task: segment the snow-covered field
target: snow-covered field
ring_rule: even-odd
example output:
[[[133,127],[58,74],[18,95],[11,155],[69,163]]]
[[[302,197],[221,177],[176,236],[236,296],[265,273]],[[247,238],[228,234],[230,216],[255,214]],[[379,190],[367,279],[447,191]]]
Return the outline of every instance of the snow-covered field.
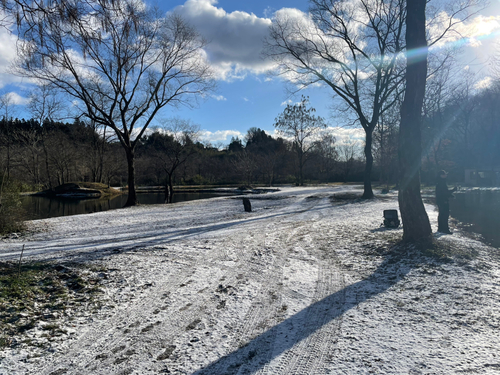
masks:
[[[241,199],[227,197],[169,205],[143,206],[79,216],[56,218],[30,222],[34,234],[24,238],[0,241],[0,260],[17,259],[24,244],[24,259],[85,262],[108,269],[102,275],[103,307],[95,312],[79,312],[63,321],[67,334],[51,342],[48,348],[25,346],[0,351],[0,374],[220,374],[452,374],[461,373],[496,374],[500,372],[500,259],[498,250],[466,237],[458,231],[452,236],[435,235],[442,248],[459,255],[443,259],[395,246],[403,231],[380,228],[383,210],[397,208],[397,197],[391,193],[371,201],[347,201],[331,199],[334,195],[347,191],[357,191],[355,187],[284,188],[281,192],[251,197],[253,213],[244,213]],[[426,205],[428,214],[436,231],[437,213],[432,205]],[[27,333],[36,338],[41,332],[36,328]]]

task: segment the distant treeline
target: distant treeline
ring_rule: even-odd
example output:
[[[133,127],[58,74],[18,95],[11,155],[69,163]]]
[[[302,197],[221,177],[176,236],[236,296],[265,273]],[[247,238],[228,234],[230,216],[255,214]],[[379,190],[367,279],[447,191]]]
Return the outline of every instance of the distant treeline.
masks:
[[[233,138],[227,147],[220,149],[197,140],[195,131],[182,125],[176,133],[153,129],[142,138],[136,150],[136,179],[138,184],[145,185],[258,184],[269,185],[296,182],[298,170],[296,149],[294,143],[282,138],[273,138],[257,127],[249,129],[244,139]],[[112,186],[127,185],[127,164],[123,149],[110,130],[98,128],[84,121],[69,123],[46,121],[41,125],[35,120],[4,119],[0,123],[0,176],[26,185],[26,189],[43,189],[74,181],[101,182]],[[480,91],[463,89],[464,83],[446,92],[440,91],[439,81],[428,84],[428,91],[424,112],[422,182],[432,184],[437,171],[443,169],[448,170],[452,181],[463,181],[465,168],[500,168],[500,83]],[[362,181],[364,164],[360,145],[341,143],[331,136],[324,136],[310,145],[304,170],[305,182],[331,182]],[[375,167],[372,180],[393,185],[397,183],[397,153],[399,109],[385,115],[374,133]]]
[[[295,183],[297,168],[294,144],[282,138],[273,138],[260,129],[251,128],[243,141],[235,137],[225,149],[220,149],[196,140],[196,133],[189,132],[174,134],[161,130],[153,130],[143,137],[136,150],[136,179],[138,184],[153,186],[169,183],[183,185],[230,184],[264,184]],[[127,185],[127,166],[123,148],[112,136],[111,131],[95,127],[88,123],[76,120],[72,123],[45,121],[42,126],[36,120],[4,119],[0,121],[0,175],[27,185],[25,189],[44,189],[75,181],[101,182],[113,186]],[[357,155],[355,145],[339,147],[331,136],[314,143],[308,155],[305,172],[306,181],[323,182],[346,181],[362,181],[363,162]]]

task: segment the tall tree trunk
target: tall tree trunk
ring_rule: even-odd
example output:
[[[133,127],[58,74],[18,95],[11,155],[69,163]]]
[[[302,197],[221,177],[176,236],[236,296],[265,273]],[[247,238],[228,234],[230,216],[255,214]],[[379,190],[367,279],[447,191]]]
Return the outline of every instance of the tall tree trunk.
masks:
[[[104,170],[104,158],[106,143],[106,127],[104,127],[103,131],[102,140],[99,151],[99,173],[98,177],[99,181],[97,182],[103,182],[104,176],[103,178]]]
[[[171,174],[169,177],[169,188],[170,192],[169,199],[169,203],[173,203],[174,188],[173,187],[173,179]]]
[[[371,177],[373,165],[373,155],[372,151],[373,133],[373,129],[369,130],[366,130],[366,138],[364,150],[365,157],[366,159],[364,177],[364,191],[362,197],[364,199],[370,199],[374,197],[372,189],[371,181]]]
[[[168,171],[166,176],[165,183],[164,200],[165,205],[166,203],[167,205],[170,201],[170,197],[169,180],[169,176]]]
[[[133,149],[126,149],[126,153],[128,168],[128,198],[125,204],[125,207],[134,206],[138,204],[137,196],[135,186],[135,153]]]
[[[50,172],[49,157],[48,151],[47,149],[46,140],[44,136],[45,135],[45,129],[42,129],[42,144],[43,148],[45,165],[48,182],[48,186],[51,191],[52,189],[52,177]]]
[[[398,200],[403,223],[403,241],[413,243],[418,242],[429,243],[433,240],[430,223],[422,201],[420,189],[421,143],[421,115],[426,83],[427,67],[427,44],[425,30],[425,12],[426,0],[407,0],[406,34],[407,54],[406,87],[405,96],[401,110],[401,117],[399,151],[400,181]]]
[[[10,134],[8,133],[7,137],[9,138],[7,142],[7,165],[6,170],[7,178],[9,181],[10,177],[10,158],[11,160],[10,153]]]
[[[298,177],[299,186],[303,186],[303,153],[301,149],[299,149],[298,152],[299,171],[299,179]]]

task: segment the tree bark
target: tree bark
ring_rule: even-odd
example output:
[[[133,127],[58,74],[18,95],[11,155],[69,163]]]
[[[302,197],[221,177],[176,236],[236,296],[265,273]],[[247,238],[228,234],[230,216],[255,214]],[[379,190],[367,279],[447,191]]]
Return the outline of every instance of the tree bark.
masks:
[[[430,243],[432,239],[432,233],[430,223],[422,201],[420,190],[421,142],[421,115],[426,83],[427,67],[427,44],[425,32],[425,12],[426,0],[407,0],[406,34],[407,54],[406,86],[405,95],[401,110],[401,117],[399,151],[400,181],[398,198],[403,224],[403,241],[413,243]]]
[[[366,130],[366,138],[364,150],[366,161],[365,165],[364,180],[364,191],[362,197],[364,199],[372,199],[374,196],[372,189],[371,181],[371,177],[373,165],[372,143],[373,139],[373,131]]]
[[[138,204],[137,196],[135,186],[135,154],[134,150],[128,149],[127,148],[126,153],[128,168],[128,198],[125,204],[125,207],[134,206]]]

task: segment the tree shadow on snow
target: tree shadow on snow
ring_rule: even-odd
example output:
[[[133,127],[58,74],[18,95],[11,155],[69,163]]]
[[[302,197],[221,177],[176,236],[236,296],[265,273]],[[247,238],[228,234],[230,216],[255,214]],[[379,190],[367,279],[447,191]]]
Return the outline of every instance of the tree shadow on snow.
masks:
[[[118,237],[112,237],[105,239],[98,239],[94,240],[90,238],[84,243],[79,243],[55,245],[51,240],[40,242],[28,243],[24,252],[24,257],[40,255],[45,255],[44,261],[56,261],[67,258],[69,256],[75,261],[82,261],[84,262],[90,258],[95,259],[106,257],[110,255],[172,243],[184,239],[188,239],[206,235],[218,231],[225,230],[270,219],[279,220],[280,218],[323,209],[324,207],[309,207],[277,213],[262,214],[242,219],[234,219],[225,222],[210,224],[204,224],[189,228],[183,228],[168,230],[164,233],[159,230],[153,228],[149,231],[134,231]],[[19,245],[16,250],[9,253],[0,253],[0,260],[6,260],[18,258],[23,246]],[[139,229],[144,228],[141,225]]]
[[[215,375],[243,373],[252,373],[264,367],[296,345],[305,347],[305,353],[319,349],[313,343],[321,338],[313,338],[316,334],[323,335],[323,341],[335,342],[335,335],[339,333],[335,328],[335,321],[347,312],[362,303],[387,290],[403,279],[415,266],[419,262],[412,261],[410,253],[415,253],[415,249],[410,251],[401,244],[396,244],[386,254],[385,259],[371,276],[365,279],[352,284],[312,304],[261,334],[246,345],[228,354],[207,366],[195,372],[194,375]],[[329,325],[325,332],[319,332],[325,325]],[[299,357],[296,363],[301,363]],[[419,258],[420,262],[426,258]],[[305,371],[311,370],[306,367]]]

